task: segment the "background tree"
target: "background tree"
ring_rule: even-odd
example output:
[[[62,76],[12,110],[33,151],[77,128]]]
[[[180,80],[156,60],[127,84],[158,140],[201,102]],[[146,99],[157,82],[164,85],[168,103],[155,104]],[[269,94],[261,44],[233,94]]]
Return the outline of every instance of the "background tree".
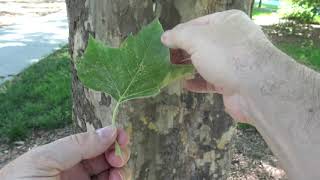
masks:
[[[213,94],[196,94],[184,91],[180,83],[176,83],[163,90],[161,94],[152,98],[136,100],[128,102],[122,106],[119,116],[119,124],[123,125],[130,135],[133,143],[131,160],[129,164],[134,173],[134,179],[145,180],[168,179],[182,180],[187,179],[225,179],[230,161],[229,143],[234,132],[234,128],[230,117],[225,114],[221,97]],[[130,33],[135,33],[143,26],[152,21],[155,17],[159,17],[165,29],[171,28],[179,23],[214,12],[237,8],[251,14],[252,0],[139,0],[67,0],[70,34],[69,41],[71,58],[75,61],[81,56],[86,46],[89,34],[102,41],[116,47]],[[72,64],[73,117],[79,131],[90,131],[111,124],[112,109],[115,103],[108,95],[85,88],[79,81],[74,64]]]
[[[262,6],[262,0],[259,0],[258,8],[261,8]]]

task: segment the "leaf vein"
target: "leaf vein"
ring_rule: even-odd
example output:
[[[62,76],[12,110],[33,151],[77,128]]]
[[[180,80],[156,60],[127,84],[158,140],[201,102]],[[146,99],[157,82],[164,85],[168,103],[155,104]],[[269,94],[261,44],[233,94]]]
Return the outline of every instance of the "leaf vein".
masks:
[[[137,71],[134,76],[130,82],[128,86],[124,92],[120,97],[119,100],[120,102],[125,98],[127,97],[125,96],[127,92],[128,92],[135,80],[142,69],[143,63],[145,59],[146,55],[146,53],[144,53],[144,55],[140,62],[139,63],[139,67]],[[146,51],[144,52],[148,52],[148,51],[150,47],[151,42],[154,40],[154,37],[148,42]]]

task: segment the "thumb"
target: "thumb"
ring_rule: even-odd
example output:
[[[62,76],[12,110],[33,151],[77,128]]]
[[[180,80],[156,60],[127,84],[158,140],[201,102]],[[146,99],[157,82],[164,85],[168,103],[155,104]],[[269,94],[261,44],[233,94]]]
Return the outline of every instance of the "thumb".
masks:
[[[90,159],[102,154],[115,142],[117,135],[117,129],[111,126],[99,129],[95,132],[89,132],[72,135],[43,146],[37,149],[33,153],[33,155],[37,156],[36,165],[43,168],[54,169],[61,171],[68,169],[74,166],[81,161],[86,159]]]

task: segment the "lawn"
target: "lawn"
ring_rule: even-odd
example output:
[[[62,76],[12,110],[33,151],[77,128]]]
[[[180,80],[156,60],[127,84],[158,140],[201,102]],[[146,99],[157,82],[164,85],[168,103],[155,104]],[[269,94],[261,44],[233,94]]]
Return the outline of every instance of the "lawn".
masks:
[[[292,44],[286,43],[279,43],[277,46],[283,51],[285,52],[299,62],[306,65],[311,68],[315,70],[320,72],[320,48],[310,44],[306,44],[290,43]]]
[[[269,2],[265,0],[263,0],[260,8],[258,7],[258,3],[256,0],[253,8],[252,17],[255,20],[259,18],[274,17],[281,19],[288,19],[296,21],[302,23],[306,23],[306,24],[310,23],[315,24],[320,24],[320,14],[316,15],[313,19],[305,14],[305,13],[309,11],[304,8],[306,7],[301,7],[296,5],[292,3],[292,0],[278,0],[280,1],[279,5],[268,4]]]
[[[272,13],[277,13],[277,12],[279,9],[280,8],[276,5],[274,5],[262,3],[261,8],[259,8],[257,3],[255,3],[254,8],[252,14],[253,18],[255,18],[257,16],[266,16],[274,14]]]
[[[28,134],[34,130],[43,129],[52,129],[64,126],[71,122],[71,89],[68,48],[64,46],[63,48],[54,52],[37,63],[30,66],[12,80],[6,82],[0,86],[0,139],[11,142],[23,139],[28,136]]]

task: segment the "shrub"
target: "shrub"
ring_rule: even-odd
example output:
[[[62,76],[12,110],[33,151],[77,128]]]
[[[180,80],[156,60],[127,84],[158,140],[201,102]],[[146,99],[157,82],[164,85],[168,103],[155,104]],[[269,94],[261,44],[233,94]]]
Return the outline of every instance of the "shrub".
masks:
[[[308,24],[313,23],[318,23],[315,21],[316,15],[317,17],[320,13],[320,1],[318,0],[293,0],[293,7],[291,11],[286,13],[284,16],[285,19],[296,21],[300,23],[304,23]]]

